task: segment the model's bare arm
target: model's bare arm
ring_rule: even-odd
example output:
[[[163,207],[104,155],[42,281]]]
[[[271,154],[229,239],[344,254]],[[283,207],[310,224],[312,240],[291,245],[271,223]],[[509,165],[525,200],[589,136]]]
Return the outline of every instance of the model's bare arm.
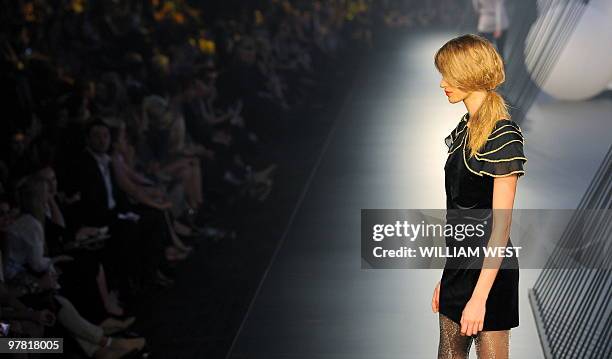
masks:
[[[503,177],[498,177],[494,179],[493,203],[493,223],[491,237],[489,243],[489,247],[506,247],[511,227],[512,211],[515,195],[517,180],[517,175]],[[473,293],[473,296],[478,296],[487,298],[500,265],[503,258],[499,257],[486,257],[484,260],[484,265]]]
[[[476,334],[483,329],[486,301],[502,261],[504,257],[484,257],[483,266],[473,293],[464,310],[461,321],[461,332],[467,335],[472,335]],[[488,245],[490,247],[506,247],[510,233],[512,214],[512,210],[515,196],[518,174],[507,176],[494,178],[493,203],[493,222],[491,236]]]

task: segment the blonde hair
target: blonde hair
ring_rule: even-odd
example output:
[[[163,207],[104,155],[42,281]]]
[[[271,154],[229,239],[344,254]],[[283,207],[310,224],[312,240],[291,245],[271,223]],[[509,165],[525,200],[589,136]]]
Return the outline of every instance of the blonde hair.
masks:
[[[45,195],[49,185],[47,179],[39,175],[34,174],[26,177],[20,180],[17,186],[17,203],[19,206],[22,214],[29,214],[36,218],[40,222],[44,225],[45,219],[45,202],[46,200]]]
[[[470,125],[468,129],[469,139],[467,145],[470,150],[470,156],[475,155],[485,144],[497,121],[503,119],[511,120],[507,105],[502,96],[494,90],[505,81],[504,61],[492,44],[483,37],[472,34],[467,34],[452,39],[446,43],[436,52],[434,60],[436,68],[451,85],[465,92],[486,91],[486,96],[480,107],[469,119]]]

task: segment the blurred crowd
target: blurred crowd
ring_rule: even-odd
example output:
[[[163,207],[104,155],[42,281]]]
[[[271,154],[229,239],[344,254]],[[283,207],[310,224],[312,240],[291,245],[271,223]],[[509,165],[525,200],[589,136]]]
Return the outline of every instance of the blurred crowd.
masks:
[[[265,202],[273,188],[276,164],[262,156],[260,151],[287,127],[287,113],[307,102],[320,69],[342,65],[341,50],[353,46],[372,48],[376,28],[424,25],[433,22],[437,15],[433,4],[412,12],[411,1],[291,1],[81,0],[1,0],[0,5],[0,95],[2,103],[0,174],[0,334],[15,337],[63,337],[67,353],[96,358],[145,357],[148,351],[145,338],[130,329],[136,319],[131,311],[148,288],[170,288],[174,283],[176,265],[190,256],[201,241],[222,241],[236,238],[234,215],[244,201]]]

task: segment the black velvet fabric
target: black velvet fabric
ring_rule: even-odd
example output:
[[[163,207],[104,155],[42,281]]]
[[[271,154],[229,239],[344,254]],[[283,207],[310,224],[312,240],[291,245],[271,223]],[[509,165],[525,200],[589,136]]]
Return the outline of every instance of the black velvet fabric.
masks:
[[[523,151],[524,139],[519,126],[513,121],[505,119],[499,120],[492,131],[486,144],[472,158],[466,145],[469,136],[467,124],[470,116],[466,113],[452,132],[445,139],[449,154],[445,167],[445,182],[447,202],[447,223],[457,221],[456,217],[450,218],[449,213],[492,209],[494,178],[515,174],[521,176],[525,174],[524,164],[527,160]],[[518,301],[518,286],[519,278],[518,261],[517,257],[505,257],[502,263],[487,299],[483,330],[505,330],[519,326]],[[480,273],[479,265],[458,268],[447,259],[440,286],[439,311],[459,324],[462,312],[470,298],[475,287]],[[487,243],[464,240],[459,242],[453,238],[446,238],[447,246],[468,245]],[[492,223],[490,219],[485,231],[487,235],[483,238],[488,241]],[[509,238],[507,246],[514,246]]]

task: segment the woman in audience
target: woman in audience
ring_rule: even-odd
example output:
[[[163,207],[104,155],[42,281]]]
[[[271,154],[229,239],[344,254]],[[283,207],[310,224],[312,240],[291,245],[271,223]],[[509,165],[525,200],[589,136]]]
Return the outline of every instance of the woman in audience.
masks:
[[[89,357],[118,358],[131,352],[142,350],[145,344],[144,338],[125,339],[121,338],[110,338],[104,333],[116,330],[117,326],[102,327],[90,323],[81,316],[68,299],[56,293],[60,287],[57,281],[59,273],[55,268],[55,264],[72,259],[67,256],[61,256],[50,258],[45,255],[45,240],[43,227],[45,219],[45,204],[49,194],[47,181],[39,176],[28,176],[18,185],[17,196],[21,214],[7,229],[7,236],[3,254],[5,279],[15,287],[19,289],[22,298],[27,299],[40,309],[49,309],[54,312],[59,323],[72,334],[74,338]]]
[[[183,243],[176,233],[170,219],[170,215],[167,210],[172,208],[172,204],[167,198],[163,190],[157,186],[153,186],[154,183],[141,174],[132,169],[126,160],[129,155],[130,147],[127,141],[125,126],[122,121],[117,129],[116,127],[113,132],[112,155],[113,174],[119,187],[136,201],[144,205],[158,210],[163,211],[163,216],[171,242],[166,244],[165,251],[166,259],[172,261],[185,259],[191,248]]]
[[[159,178],[176,179],[181,180],[185,193],[185,201],[191,211],[197,211],[203,203],[202,180],[200,164],[197,157],[191,156],[178,152],[172,137],[174,131],[174,127],[178,125],[174,118],[174,113],[170,110],[168,102],[160,96],[154,95],[146,98],[143,102],[143,113],[149,129],[146,134],[146,144],[148,148],[148,158],[143,159],[153,164],[153,171]]]

